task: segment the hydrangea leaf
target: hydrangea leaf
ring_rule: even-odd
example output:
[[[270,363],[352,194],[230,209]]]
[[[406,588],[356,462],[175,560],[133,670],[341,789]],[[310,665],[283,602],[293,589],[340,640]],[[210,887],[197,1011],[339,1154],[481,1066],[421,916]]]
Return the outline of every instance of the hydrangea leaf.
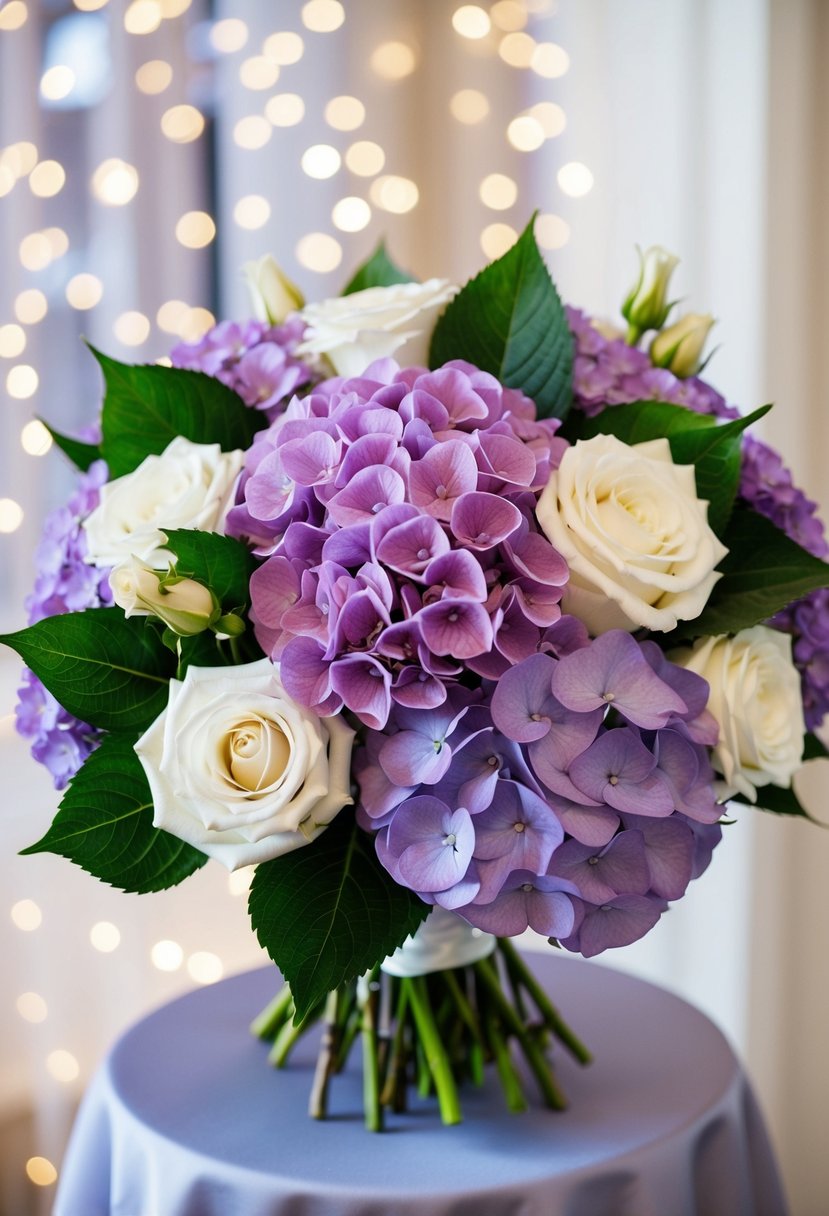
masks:
[[[169,677],[175,673],[175,657],[164,647],[158,630],[148,624],[146,618],[126,618],[120,608],[98,608],[47,618],[19,632],[0,636],[0,641],[13,649],[68,712],[98,728],[111,731],[129,731],[147,727],[166,707]]]
[[[182,576],[191,578],[212,590],[225,612],[243,608],[250,603],[249,582],[256,563],[246,546],[234,538],[198,530],[180,529],[165,531],[167,539],[165,549],[175,555],[177,572]]]
[[[432,338],[429,360],[432,369],[452,359],[464,359],[497,377],[502,383],[522,390],[535,401],[539,417],[565,417],[572,403],[573,341],[561,301],[536,243],[531,222],[516,242],[501,258],[491,263],[456,295],[437,322]]]
[[[352,813],[344,810],[312,844],[258,866],[249,894],[249,913],[259,941],[290,984],[299,1023],[329,991],[367,971],[395,950],[419,925],[431,910],[414,893],[396,883],[377,860],[372,838],[358,827]]]
[[[102,453],[113,479],[133,471],[148,455],[161,453],[177,435],[201,444],[218,443],[223,451],[249,448],[256,432],[268,424],[262,412],[247,407],[236,393],[216,379],[201,372],[151,365],[130,365],[119,362],[90,347],[104,373],[105,391],[102,415]]]
[[[72,463],[79,471],[86,472],[95,461],[101,458],[100,448],[96,445],[85,442],[72,436],[63,435],[41,419],[55,445]]]
[[[141,764],[133,749],[134,736],[112,735],[106,737],[73,778],[50,828],[39,842],[23,850],[23,854],[47,852],[63,856],[101,880],[123,891],[141,893],[161,890],[176,885],[204,864],[208,858],[190,845],[153,826],[153,810],[150,789]]]
[[[346,296],[373,287],[385,287],[414,281],[413,277],[394,263],[387,253],[384,241],[381,241],[369,259],[362,264],[343,290],[342,295]]]
[[[663,402],[639,401],[610,408],[584,423],[580,437],[587,438],[600,433],[609,433],[631,445],[663,437],[668,439],[674,461],[678,464],[694,464],[697,495],[709,503],[708,520],[717,535],[722,536],[731,514],[739,486],[741,435],[747,428],[770,411],[772,405],[766,405],[746,416],[718,425],[712,416],[698,414],[683,407]]]
[[[829,587],[829,565],[810,554],[763,516],[744,506],[737,504],[722,539],[729,551],[718,568],[722,573],[702,614],[694,620],[683,623],[670,637],[672,643],[681,638],[737,633],[767,620],[796,600],[819,588]]]

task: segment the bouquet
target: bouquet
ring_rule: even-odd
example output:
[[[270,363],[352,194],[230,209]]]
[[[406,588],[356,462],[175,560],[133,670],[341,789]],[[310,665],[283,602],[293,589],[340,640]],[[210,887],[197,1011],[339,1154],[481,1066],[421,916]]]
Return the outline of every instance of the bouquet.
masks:
[[[83,439],[52,435],[81,472],[73,498],[47,521],[26,628],[2,638],[26,663],[17,724],[65,792],[51,828],[25,852],[57,852],[121,890],[146,893],[179,883],[212,857],[231,869],[255,866],[248,902],[252,926],[287,983],[254,1024],[278,1066],[312,1023],[323,1023],[310,1113],[324,1116],[329,1082],[361,1041],[367,1126],[380,1129],[386,1109],[401,1109],[410,1086],[436,1094],[445,1123],[461,1119],[458,1085],[494,1062],[511,1110],[526,1106],[520,1052],[549,1107],[564,1105],[548,1053],[558,1043],[584,1063],[590,1056],[509,940],[529,928],[587,958],[645,935],[707,866],[721,834],[725,800],[805,816],[791,783],[803,761],[825,753],[814,732],[829,705],[829,550],[814,509],[771,449],[745,432],[770,406],[743,417],[699,376],[711,317],[690,315],[668,325],[672,256],[651,248],[622,310],[628,332],[611,330],[561,302],[529,226],[511,249],[460,290],[441,280],[413,282],[380,247],[337,298],[307,306],[270,257],[247,267],[257,319],[218,324],[197,343],[174,348],[170,366],[126,366],[93,349],[106,384],[99,425]]]

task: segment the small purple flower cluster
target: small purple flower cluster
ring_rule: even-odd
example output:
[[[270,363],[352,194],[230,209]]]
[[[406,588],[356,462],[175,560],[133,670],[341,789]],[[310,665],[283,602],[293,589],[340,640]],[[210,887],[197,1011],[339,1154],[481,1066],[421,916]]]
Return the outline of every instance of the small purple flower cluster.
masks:
[[[56,615],[112,604],[112,595],[108,581],[109,572],[85,563],[86,537],[80,522],[98,505],[100,488],[107,482],[108,472],[104,461],[95,461],[86,474],[81,474],[66,505],[51,512],[45,522],[41,541],[36,551],[37,575],[32,592],[26,601],[29,625]],[[16,708],[16,728],[22,736],[32,741],[31,754],[50,770],[56,788],[63,789],[96,745],[98,737],[94,729],[66,712],[32,672],[25,670]]]
[[[448,689],[468,673],[493,679],[540,648],[547,629],[558,620],[568,566],[535,525],[534,503],[566,445],[555,437],[556,421],[537,422],[532,401],[465,362],[453,362],[433,372],[381,360],[359,378],[328,380],[302,399],[294,397],[281,417],[257,437],[246,463],[239,505],[229,513],[227,531],[253,541],[267,558],[251,578],[252,616],[262,649],[279,661],[284,686],[299,702],[326,716],[347,708],[374,731],[384,728],[393,704],[422,712],[446,704]]]
[[[791,474],[776,451],[749,436],[743,440],[740,495],[755,510],[768,518],[793,540],[815,556],[825,560],[829,555],[829,548],[822,523],[816,514],[817,505],[794,485]],[[819,588],[774,617],[773,626],[793,636],[793,659],[801,675],[805,718],[808,729],[816,730],[829,710],[829,591]]]
[[[212,328],[196,343],[178,343],[170,353],[174,367],[203,372],[218,379],[235,391],[247,405],[272,415],[282,401],[299,388],[309,384],[313,377],[310,368],[295,356],[295,351],[302,338],[306,325],[297,315],[277,327],[253,320],[244,323],[222,322]]]
[[[595,326],[592,319],[578,309],[567,307],[568,322],[575,342],[574,377],[574,405],[588,416],[595,416],[609,406],[641,400],[655,400],[683,406],[696,412],[727,418],[737,417],[740,411],[729,405],[717,391],[697,377],[679,378],[668,370],[654,367],[647,352],[627,344],[622,337],[606,337]]]
[[[395,706],[383,733],[370,733],[354,764],[361,795],[358,815],[364,827],[375,830],[378,856],[397,882],[416,891],[423,900],[452,909],[485,931],[512,936],[530,927],[587,956],[637,940],[653,927],[669,902],[682,897],[689,881],[704,871],[721,833],[708,750],[717,740],[717,725],[705,709],[709,688],[702,678],[667,661],[656,643],[638,643],[628,632],[611,631],[590,642],[579,623],[564,616],[550,628],[547,648],[510,668],[494,685],[485,680],[480,689],[451,688],[444,704],[430,712]]]

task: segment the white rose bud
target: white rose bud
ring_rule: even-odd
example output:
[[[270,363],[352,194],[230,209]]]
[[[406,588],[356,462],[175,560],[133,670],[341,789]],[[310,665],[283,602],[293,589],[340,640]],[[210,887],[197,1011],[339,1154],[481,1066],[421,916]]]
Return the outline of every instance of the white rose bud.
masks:
[[[580,618],[594,636],[616,627],[632,631],[642,627],[659,632],[672,630],[680,620],[692,620],[701,613],[719,576],[714,569],[727,552],[707,523],[707,503],[697,497],[694,467],[674,464],[667,439],[662,438],[630,446],[612,435],[601,434],[568,448],[539,499],[535,513],[543,531],[568,564],[571,573],[562,602],[563,610]]]
[[[318,836],[344,806],[351,803],[350,764],[354,733],[339,716],[323,719],[295,702],[282,687],[277,666],[266,659],[250,664],[220,668],[189,667],[183,681],[170,680],[168,706],[134,746],[148,778],[154,805],[154,825],[193,845],[231,870],[268,860],[303,846]]]
[[[152,615],[160,619],[178,636],[192,636],[205,631],[218,614],[216,603],[210,589],[191,579],[177,579],[152,568],[135,557],[115,567],[110,573],[109,580],[115,604],[123,609],[127,617]]]
[[[220,531],[226,510],[231,504],[236,480],[244,461],[243,451],[222,452],[218,444],[196,444],[177,436],[162,454],[148,456],[134,471],[103,485],[99,503],[83,523],[87,546],[86,561],[97,566],[113,566],[134,556],[157,568],[166,568],[169,563],[169,554],[164,554],[165,530],[181,528]]]
[[[308,327],[298,351],[300,355],[325,356],[338,374],[347,377],[359,376],[376,359],[392,356],[403,366],[426,365],[433,327],[438,316],[458,289],[444,280],[433,279],[423,283],[405,283],[384,287],[373,287],[342,297],[307,306],[302,315]]]
[[[654,339],[650,347],[650,357],[655,366],[666,368],[678,377],[685,378],[696,375],[700,372],[703,364],[702,354],[709,331],[715,323],[715,319],[709,314],[697,314],[689,313],[669,327],[661,331]]]
[[[302,308],[304,303],[303,295],[297,286],[282,272],[272,255],[268,254],[257,260],[245,263],[242,268],[251,297],[254,314],[257,319],[275,325],[281,324],[289,314]]]
[[[762,625],[741,631],[734,637],[723,636],[700,638],[691,649],[672,652],[668,658],[705,678],[710,686],[708,708],[720,727],[719,741],[712,755],[713,766],[724,777],[723,798],[738,793],[752,802],[758,801],[758,789],[769,783],[787,788],[802,762],[805,731],[800,676],[791,658],[791,636]]]
[[[644,331],[651,329],[660,329],[664,324],[672,305],[668,301],[668,293],[672,272],[680,260],[660,246],[652,246],[644,254],[637,248],[640,261],[640,271],[638,280],[621,307],[622,314],[629,324],[628,340],[635,343]]]

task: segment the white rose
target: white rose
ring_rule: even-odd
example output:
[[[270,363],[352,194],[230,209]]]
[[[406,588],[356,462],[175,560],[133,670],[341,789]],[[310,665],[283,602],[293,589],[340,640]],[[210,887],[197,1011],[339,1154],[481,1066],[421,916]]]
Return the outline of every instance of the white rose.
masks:
[[[769,783],[786,788],[802,762],[805,729],[800,677],[791,657],[791,636],[761,625],[742,631],[733,637],[723,636],[699,638],[691,650],[675,651],[667,657],[707,679],[710,689],[708,708],[720,726],[720,738],[711,760],[724,779],[723,798],[738,793],[756,803],[757,788]]]
[[[277,666],[266,659],[250,664],[223,668],[189,668],[183,681],[170,680],[168,706],[134,746],[149,780],[155,809],[154,825],[187,842],[232,870],[271,859],[311,842],[352,799],[350,792],[350,760],[354,733],[339,716],[323,720],[291,699],[282,686]]]
[[[274,325],[281,324],[289,314],[301,308],[304,302],[303,296],[299,289],[281,270],[272,255],[268,254],[258,260],[245,263],[242,268],[250,294],[255,317],[259,320]]]
[[[174,632],[180,636],[196,635],[207,629],[211,621],[219,615],[218,608],[210,589],[191,579],[170,577],[169,573],[155,569],[135,557],[116,566],[110,573],[109,582],[115,604],[123,609],[126,617],[153,615],[158,617]]]
[[[406,283],[383,287],[373,287],[342,297],[307,306],[301,314],[308,327],[297,354],[326,356],[338,374],[347,377],[360,375],[374,360],[393,355],[402,366],[426,365],[432,330],[439,314],[458,289],[444,280],[432,279],[424,283]]]
[[[218,444],[196,444],[177,436],[162,454],[148,456],[134,471],[103,485],[99,503],[83,524],[87,542],[86,561],[97,566],[113,566],[134,556],[160,568],[168,565],[169,556],[162,553],[166,530],[180,528],[219,531],[226,510],[232,500],[232,491],[244,460],[243,451],[222,452]]]
[[[670,631],[681,620],[692,620],[701,613],[719,576],[714,569],[727,552],[707,523],[707,503],[696,496],[694,466],[674,465],[666,438],[629,446],[614,436],[601,434],[568,448],[539,499],[536,514],[543,531],[568,563],[571,575],[562,601],[562,609],[580,618],[594,636],[613,628]]]

